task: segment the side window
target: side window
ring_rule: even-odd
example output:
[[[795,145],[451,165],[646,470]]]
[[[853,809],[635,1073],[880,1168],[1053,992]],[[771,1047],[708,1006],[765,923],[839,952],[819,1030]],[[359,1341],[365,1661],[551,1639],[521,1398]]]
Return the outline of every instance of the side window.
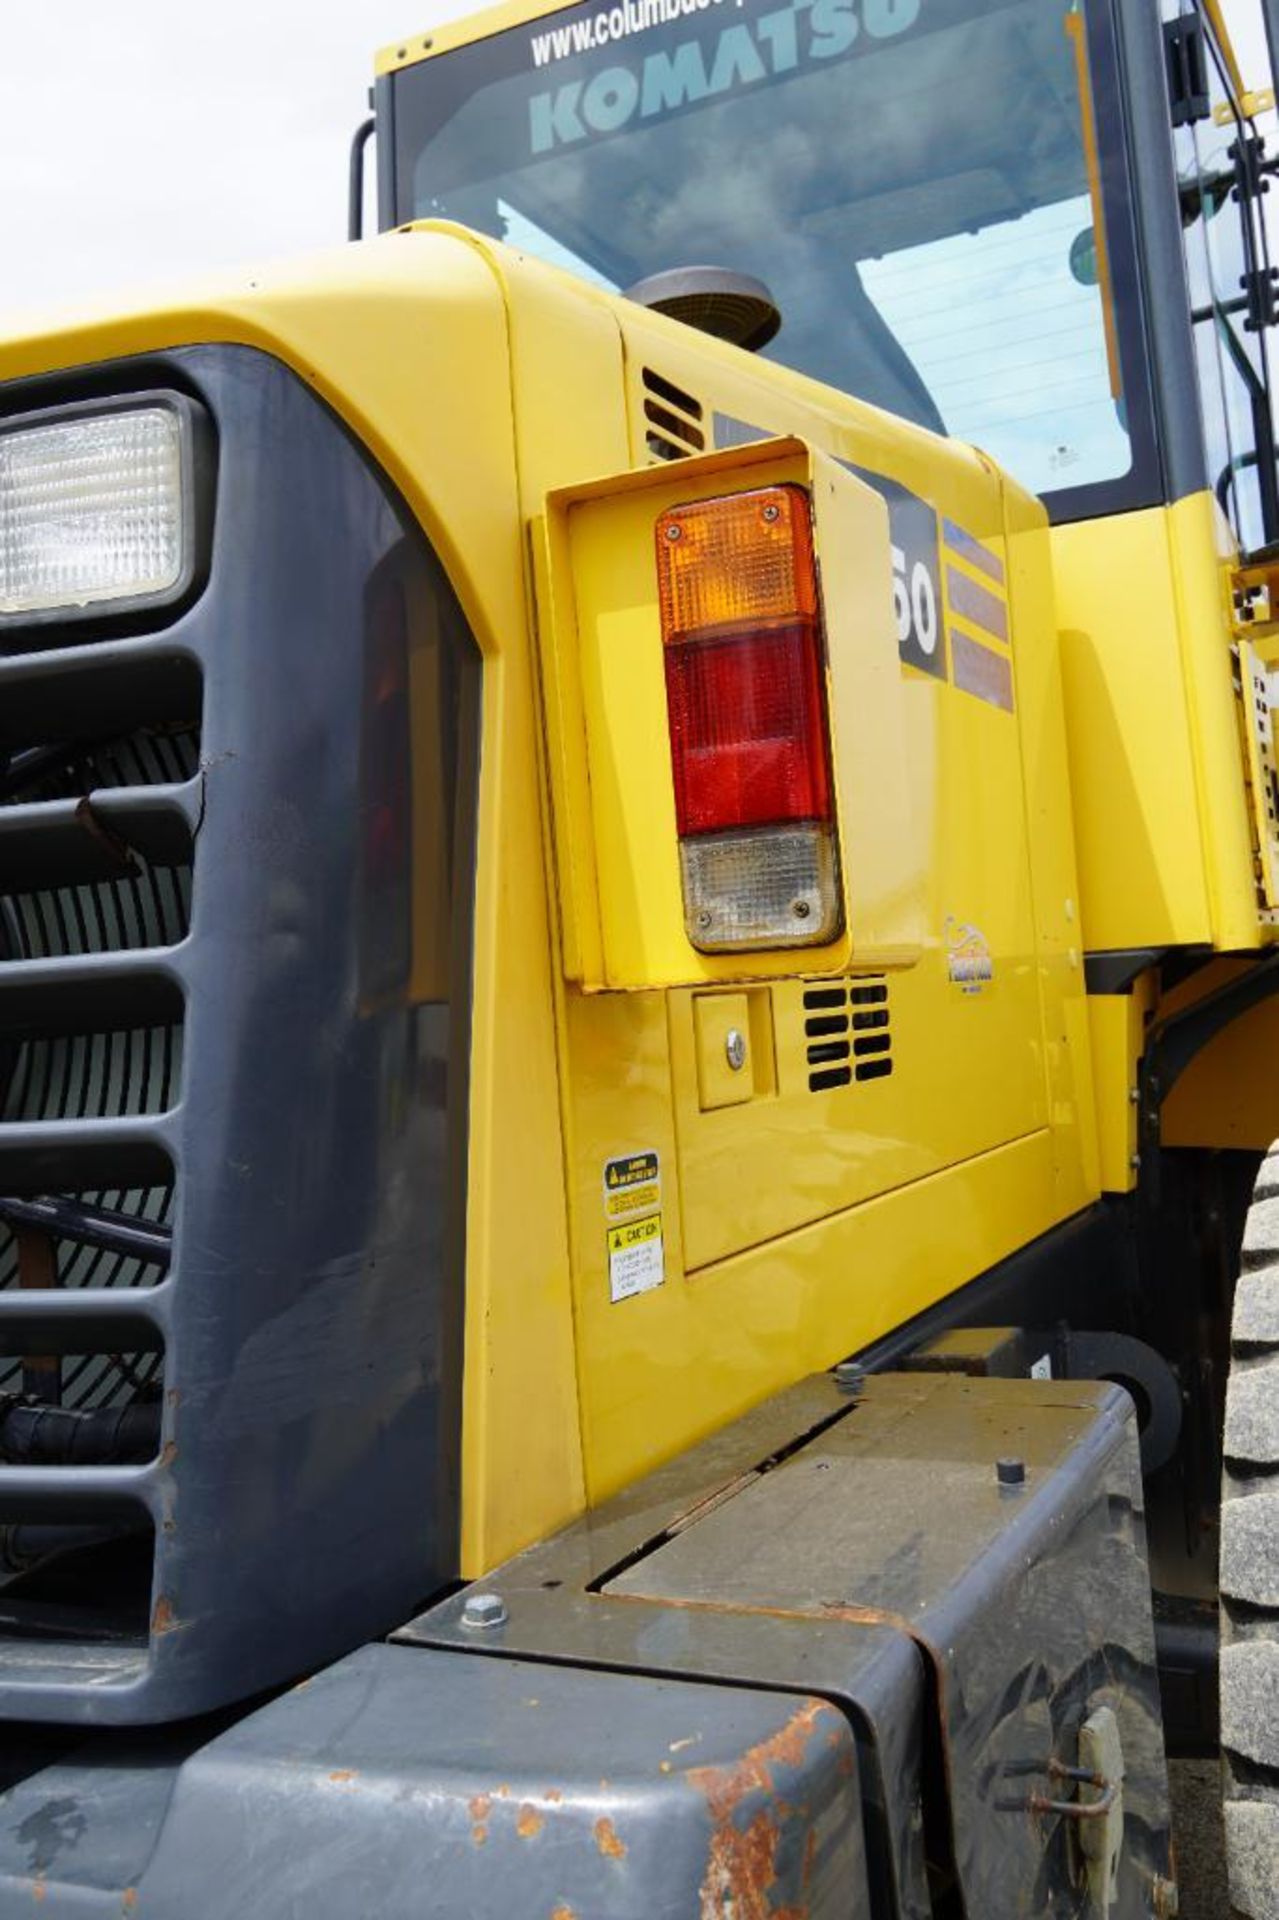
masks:
[[[1246,177],[1251,128],[1240,116],[1229,76],[1209,27],[1193,0],[1164,0],[1164,20],[1184,22],[1188,33],[1198,18],[1201,30],[1183,50],[1198,98],[1175,114],[1174,145],[1197,368],[1209,470],[1207,475],[1244,551],[1256,550],[1279,537],[1273,443],[1269,415],[1266,341],[1255,308],[1269,268],[1258,200],[1239,186]]]

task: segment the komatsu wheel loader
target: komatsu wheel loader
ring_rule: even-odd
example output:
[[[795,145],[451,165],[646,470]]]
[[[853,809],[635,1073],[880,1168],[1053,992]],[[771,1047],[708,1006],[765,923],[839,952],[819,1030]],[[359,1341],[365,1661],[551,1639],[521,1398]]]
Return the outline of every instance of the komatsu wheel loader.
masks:
[[[1279,791],[1270,672],[1279,656],[1279,492],[1270,363],[1278,301],[1261,218],[1274,169],[1214,0],[517,0],[383,53],[374,89],[379,236],[0,342],[0,1916],[768,1920],[1171,1920],[1179,1900],[1165,1756],[1221,1753],[1232,1903],[1253,1920],[1279,1915],[1279,1168]],[[368,125],[352,153],[357,228]]]

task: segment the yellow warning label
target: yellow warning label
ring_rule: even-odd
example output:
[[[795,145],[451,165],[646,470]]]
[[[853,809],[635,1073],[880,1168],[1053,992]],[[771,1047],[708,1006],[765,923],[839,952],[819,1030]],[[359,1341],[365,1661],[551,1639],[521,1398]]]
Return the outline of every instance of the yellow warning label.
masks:
[[[661,1206],[661,1182],[660,1157],[655,1150],[645,1150],[609,1159],[603,1165],[603,1202],[606,1219],[613,1221],[656,1212]]]
[[[661,1188],[656,1184],[605,1194],[605,1211],[610,1218],[616,1218],[658,1206]]]
[[[660,1286],[664,1281],[664,1251],[661,1213],[608,1228],[607,1239],[610,1298],[616,1303]]]

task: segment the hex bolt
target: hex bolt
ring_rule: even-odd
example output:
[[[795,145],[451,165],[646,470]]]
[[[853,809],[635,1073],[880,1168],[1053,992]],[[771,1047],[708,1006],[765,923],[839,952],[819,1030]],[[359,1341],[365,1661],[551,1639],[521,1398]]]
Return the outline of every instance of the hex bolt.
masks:
[[[461,1616],[461,1624],[466,1628],[480,1630],[491,1630],[505,1625],[509,1618],[507,1606],[498,1594],[490,1592],[483,1592],[469,1595],[464,1604]]]
[[[858,1362],[849,1360],[838,1363],[833,1371],[836,1384],[841,1393],[850,1398],[858,1397],[865,1386],[866,1376],[864,1367]]]
[[[1023,1459],[1012,1457],[1007,1457],[996,1460],[996,1475],[998,1484],[1002,1487],[1015,1488],[1023,1486],[1026,1480],[1026,1466]]]
[[[744,1035],[736,1027],[729,1029],[725,1037],[725,1053],[728,1066],[734,1072],[738,1072],[745,1066],[747,1057],[747,1045]]]

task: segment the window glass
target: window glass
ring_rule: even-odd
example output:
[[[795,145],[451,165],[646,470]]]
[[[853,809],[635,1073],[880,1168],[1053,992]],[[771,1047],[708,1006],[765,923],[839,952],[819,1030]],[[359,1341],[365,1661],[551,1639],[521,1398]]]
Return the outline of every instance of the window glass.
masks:
[[[1254,205],[1236,196],[1236,150],[1247,134],[1236,110],[1227,74],[1210,32],[1205,28],[1204,43],[1210,112],[1206,117],[1175,129],[1174,141],[1197,369],[1210,480],[1244,550],[1255,550],[1274,537],[1271,515],[1272,486],[1262,458],[1268,460],[1267,359],[1264,335],[1247,324],[1245,285],[1250,274],[1265,263],[1264,238]],[[1193,0],[1165,0],[1165,18],[1195,15]]]
[[[1123,371],[1124,354],[1141,352],[1132,299],[1114,301],[1119,274],[1132,275],[1101,215],[1106,166],[1096,134],[1118,116],[1094,111],[1081,0],[707,0],[618,0],[574,6],[407,69],[396,80],[397,218],[455,218],[619,291],[662,269],[709,262],[765,280],[784,316],[769,356],[939,431],[977,442],[1037,492],[1110,483],[1133,471],[1134,455]]]

